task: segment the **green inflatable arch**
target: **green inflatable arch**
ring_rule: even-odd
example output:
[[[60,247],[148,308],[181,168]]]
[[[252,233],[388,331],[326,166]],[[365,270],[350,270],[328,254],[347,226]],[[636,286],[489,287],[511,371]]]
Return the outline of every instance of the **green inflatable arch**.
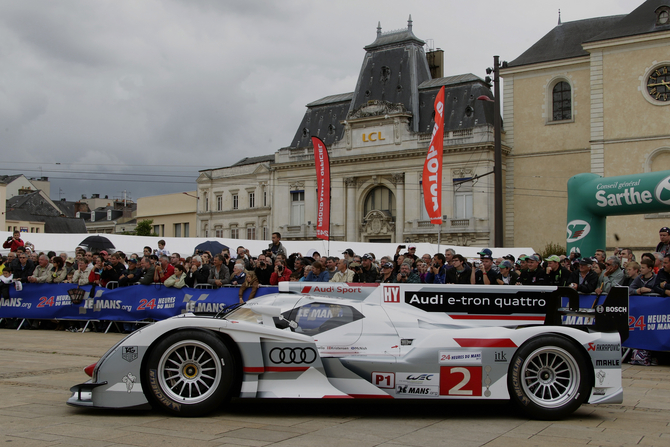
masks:
[[[612,215],[627,215],[664,212],[670,211],[670,170],[656,172],[605,178],[595,174],[585,173],[574,176],[568,180],[567,246],[568,254],[573,247],[578,247],[583,256],[592,256],[597,249],[606,249],[606,217]]]

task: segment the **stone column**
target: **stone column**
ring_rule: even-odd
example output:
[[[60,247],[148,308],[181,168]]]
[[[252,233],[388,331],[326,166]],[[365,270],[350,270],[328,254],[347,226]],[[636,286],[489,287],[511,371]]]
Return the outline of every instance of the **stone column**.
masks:
[[[404,219],[405,215],[404,204],[404,181],[405,173],[397,173],[392,175],[392,181],[396,188],[396,220],[395,224],[396,236],[396,243],[402,243],[404,240]]]
[[[346,226],[345,241],[354,241],[352,242],[358,241],[356,231],[357,226],[356,223],[356,202],[355,194],[356,180],[352,177],[343,179],[346,185],[346,210],[347,214],[346,221]]]

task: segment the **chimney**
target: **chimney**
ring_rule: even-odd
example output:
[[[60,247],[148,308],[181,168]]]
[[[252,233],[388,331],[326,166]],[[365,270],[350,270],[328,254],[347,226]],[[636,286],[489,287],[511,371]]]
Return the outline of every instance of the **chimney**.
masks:
[[[444,76],[443,72],[444,60],[444,51],[438,47],[437,49],[426,52],[426,56],[431,74],[432,79],[440,78]]]

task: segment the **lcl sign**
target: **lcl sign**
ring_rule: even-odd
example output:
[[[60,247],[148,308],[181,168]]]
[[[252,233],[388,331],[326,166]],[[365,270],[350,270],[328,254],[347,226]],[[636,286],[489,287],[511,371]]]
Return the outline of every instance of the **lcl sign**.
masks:
[[[386,139],[382,137],[381,132],[371,132],[367,134],[364,133],[362,136],[362,141],[364,142],[368,142],[383,141]]]

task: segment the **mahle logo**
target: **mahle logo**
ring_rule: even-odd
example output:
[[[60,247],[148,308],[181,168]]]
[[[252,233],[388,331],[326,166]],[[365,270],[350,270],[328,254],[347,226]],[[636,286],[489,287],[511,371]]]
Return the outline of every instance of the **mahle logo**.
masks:
[[[583,220],[573,220],[567,224],[567,242],[571,243],[582,239],[588,235],[590,231],[590,224]]]
[[[655,192],[656,199],[663,204],[670,205],[670,177],[667,177],[660,182],[656,187]]]

